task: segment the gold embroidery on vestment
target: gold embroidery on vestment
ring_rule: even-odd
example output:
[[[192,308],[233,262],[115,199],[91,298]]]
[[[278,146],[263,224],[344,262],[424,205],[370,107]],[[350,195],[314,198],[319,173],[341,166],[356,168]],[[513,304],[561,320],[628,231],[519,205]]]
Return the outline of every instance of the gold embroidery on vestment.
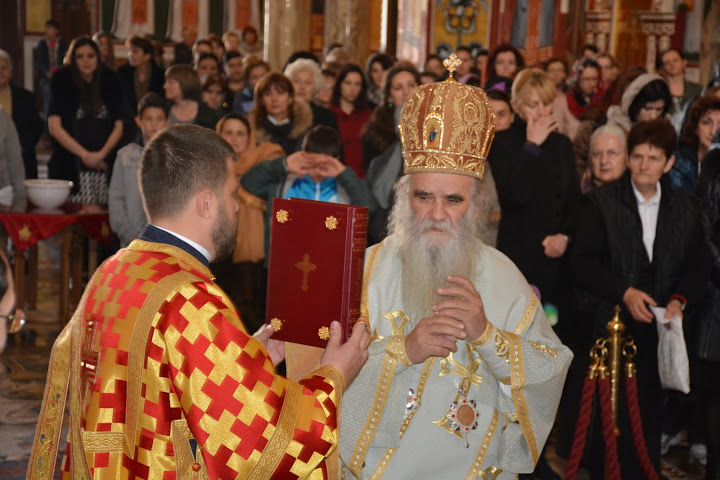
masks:
[[[549,356],[554,358],[557,357],[557,350],[554,349],[547,346],[546,345],[531,341],[528,341],[529,344],[541,352]]]
[[[400,429],[400,439],[402,439],[415,413],[421,405],[421,401],[425,386],[434,366],[437,357],[429,357],[424,363],[423,369],[421,373],[417,388],[417,405],[412,411],[408,413]],[[393,448],[388,448],[369,480],[377,480],[381,478],[388,466],[397,449]]]
[[[497,427],[499,416],[498,410],[494,410],[494,412],[477,454],[474,462],[470,470],[466,476],[466,480],[471,480],[476,478],[482,472],[481,468]]]

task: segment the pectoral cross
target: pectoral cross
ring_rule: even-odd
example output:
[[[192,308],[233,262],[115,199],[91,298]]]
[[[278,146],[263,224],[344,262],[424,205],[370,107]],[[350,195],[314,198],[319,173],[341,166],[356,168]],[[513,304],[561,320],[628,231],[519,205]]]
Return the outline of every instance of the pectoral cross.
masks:
[[[310,261],[310,257],[308,253],[305,253],[303,257],[302,261],[296,263],[295,267],[302,271],[303,275],[303,279],[301,285],[302,291],[309,291],[309,283],[308,278],[310,272],[317,270],[317,266]]]

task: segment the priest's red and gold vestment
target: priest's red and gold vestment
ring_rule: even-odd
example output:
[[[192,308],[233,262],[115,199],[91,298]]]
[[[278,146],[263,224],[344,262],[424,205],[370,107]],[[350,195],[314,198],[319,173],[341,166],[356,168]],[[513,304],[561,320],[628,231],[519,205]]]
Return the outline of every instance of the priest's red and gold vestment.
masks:
[[[139,478],[144,479],[327,478],[326,459],[337,446],[337,416],[343,385],[342,375],[333,367],[320,368],[297,383],[276,374],[270,357],[264,346],[247,333],[232,303],[214,281],[209,270],[188,252],[170,245],[136,240],[105,262],[92,279],[75,314],[54,345],[41,415],[28,474],[50,478],[57,453],[65,395],[69,399],[70,428],[63,466],[63,478]]]

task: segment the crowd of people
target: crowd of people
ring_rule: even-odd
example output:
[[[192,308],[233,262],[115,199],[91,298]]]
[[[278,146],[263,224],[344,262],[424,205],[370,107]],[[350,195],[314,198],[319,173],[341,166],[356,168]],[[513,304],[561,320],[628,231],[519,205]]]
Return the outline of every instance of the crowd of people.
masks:
[[[195,147],[179,134],[209,142],[198,129],[176,130],[154,143],[153,138],[170,125],[195,125],[215,132],[227,142],[206,151],[231,155],[237,205],[232,230],[235,246],[226,260],[213,249],[215,280],[233,302],[247,332],[263,331],[271,200],[290,197],[367,206],[369,210],[369,245],[393,238],[395,251],[382,250],[380,273],[388,276],[407,267],[399,264],[418,232],[402,222],[403,207],[462,237],[452,226],[469,220],[477,224],[467,231],[509,258],[533,288],[518,295],[517,302],[539,301],[539,312],[531,311],[532,322],[549,320],[556,334],[573,352],[556,424],[559,454],[569,455],[590,348],[618,306],[638,349],[639,398],[645,440],[653,467],[660,471],[660,458],[686,428],[693,461],[706,467],[707,478],[720,478],[720,404],[714,375],[720,373],[720,159],[720,77],[703,87],[686,79],[684,55],[674,48],[658,54],[655,73],[634,65],[623,70],[611,55],[588,44],[573,64],[559,57],[529,67],[518,48],[504,44],[490,51],[457,47],[458,64],[448,72],[435,54],[419,66],[383,53],[373,53],[363,65],[352,63],[342,45],[331,46],[323,60],[306,51],[295,52],[277,72],[261,58],[262,42],[254,28],[198,40],[193,29],[185,28],[172,65],[164,65],[153,42],[137,35],[127,39],[127,63],[113,57],[113,39],[103,32],[64,43],[53,20],[36,55],[40,115],[32,93],[11,84],[12,59],[0,50],[0,201],[23,199],[22,179],[37,177],[36,145],[45,128],[53,144],[48,176],[75,182],[71,201],[108,205],[112,227],[123,248],[139,237],[146,242],[168,242],[148,222],[193,238],[185,229],[174,231],[176,211],[142,200],[156,186],[143,176],[147,146],[178,161]],[[397,129],[420,86],[444,81],[449,76],[484,95],[492,108],[494,127],[486,152],[475,146],[484,166],[466,190],[407,170],[406,133]],[[664,307],[663,316],[683,318],[692,382],[690,396],[664,392],[658,376],[656,321],[650,307]],[[397,319],[379,330],[381,349],[397,352],[399,387],[391,390],[400,404],[413,396],[421,366],[432,356],[462,355],[448,345],[437,351],[418,347],[418,333],[408,327],[405,347],[381,340],[399,336]],[[473,304],[486,291],[495,291],[472,269],[481,264],[503,270],[503,261],[474,243],[457,243],[466,250],[452,251],[470,263],[447,261],[456,268],[441,286],[430,283],[425,293],[444,288]],[[480,323],[464,323],[462,334],[449,321],[441,327],[409,321],[427,335],[476,340],[493,319],[482,314]],[[371,345],[369,363],[375,366],[361,372],[353,393],[353,405],[374,389],[383,364]],[[547,366],[564,380],[562,358],[569,359],[554,335],[541,325],[528,330],[559,358]],[[557,478],[539,450],[526,461],[497,460],[507,469],[534,470],[536,478]],[[592,478],[604,477],[602,431],[597,427],[590,438],[586,463]],[[403,424],[402,415],[385,420],[376,447],[398,448],[390,430]],[[640,464],[631,452],[620,457],[624,478],[641,478]],[[409,307],[404,314],[422,317],[442,298]],[[496,306],[485,296],[486,310],[510,318],[515,307]],[[360,367],[327,360],[351,379]],[[555,419],[542,419],[540,448]],[[489,354],[473,342],[475,354],[465,352],[465,361]],[[620,451],[633,452],[628,435],[622,435]],[[206,284],[201,290],[213,291],[202,268],[193,266]],[[527,366],[528,382],[546,378]],[[336,421],[334,411],[326,410],[325,427]],[[502,365],[490,365],[488,372],[498,376]],[[169,186],[166,194],[187,201]],[[441,197],[444,206],[425,210]],[[503,429],[519,421],[507,417]],[[348,475],[362,470],[347,464]],[[189,177],[169,172],[190,185]],[[372,397],[357,409],[371,408]],[[193,255],[204,250],[190,243]],[[403,270],[406,284],[414,279]]]

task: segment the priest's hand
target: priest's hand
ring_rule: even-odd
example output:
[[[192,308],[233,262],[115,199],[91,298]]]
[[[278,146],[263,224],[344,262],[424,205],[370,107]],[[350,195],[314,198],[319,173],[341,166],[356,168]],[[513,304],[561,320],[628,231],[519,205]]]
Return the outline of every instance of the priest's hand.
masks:
[[[485,330],[487,323],[487,319],[485,315],[483,302],[479,294],[470,280],[464,277],[456,275],[451,275],[446,278],[448,282],[455,285],[438,288],[437,294],[443,297],[451,297],[432,307],[434,312],[437,316],[446,316],[457,320],[461,322],[468,339],[472,341],[476,340],[481,337]]]
[[[653,315],[647,307],[647,305],[657,306],[655,300],[646,293],[633,287],[629,287],[625,292],[623,296],[623,300],[629,312],[635,320],[644,323],[652,323]]]
[[[314,161],[312,154],[302,151],[293,153],[286,157],[286,169],[288,173],[297,175],[301,177],[313,173],[314,165]]]
[[[269,338],[274,334],[273,326],[265,324],[252,336],[257,340],[266,348],[270,356],[274,366],[277,366],[285,357],[285,342]]]
[[[421,319],[415,327],[405,339],[405,348],[408,359],[414,364],[423,363],[429,356],[445,357],[451,352],[457,352],[457,347],[456,343],[458,339],[464,339],[466,336],[462,323],[456,319],[441,315],[436,315],[432,317]]]
[[[368,357],[368,352],[367,347],[370,340],[370,334],[366,323],[356,323],[349,339],[343,344],[341,344],[342,331],[339,322],[333,321],[330,326],[330,337],[326,348],[321,358],[321,366],[329,365],[338,369],[343,376],[345,383],[345,387],[349,386],[361,369]]]

